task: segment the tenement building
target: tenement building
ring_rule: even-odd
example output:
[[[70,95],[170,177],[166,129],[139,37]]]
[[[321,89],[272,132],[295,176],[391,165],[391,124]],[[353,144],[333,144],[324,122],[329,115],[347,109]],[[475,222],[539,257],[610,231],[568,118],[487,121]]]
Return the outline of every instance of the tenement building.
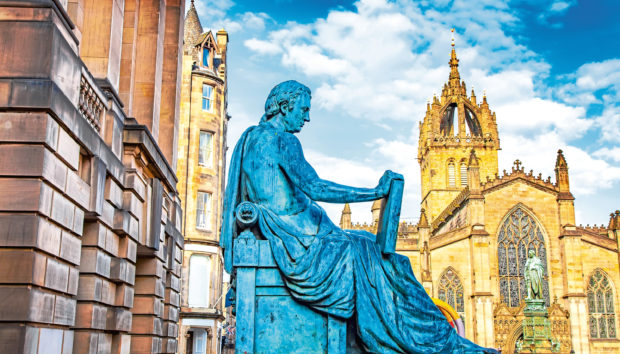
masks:
[[[179,134],[179,96],[184,0],[23,0],[0,2],[0,300],[0,353],[176,353],[180,307],[181,266],[183,258],[182,207],[176,185],[177,141]]]
[[[225,30],[218,31],[215,37],[211,31],[203,31],[193,0],[185,18],[182,64],[180,119],[178,135],[178,189],[184,211],[181,228],[185,241],[185,249],[183,258],[179,344],[179,352],[188,354],[217,353],[221,345],[224,300],[222,279],[223,271],[222,254],[219,244],[219,234],[221,219],[225,164],[227,116],[226,55],[228,36]]]
[[[524,168],[518,159],[510,171],[498,172],[498,151],[500,147],[496,118],[484,96],[479,103],[473,91],[468,95],[465,83],[460,77],[456,53],[453,47],[451,54],[449,80],[443,87],[440,97],[436,97],[427,105],[426,114],[419,126],[418,160],[420,165],[422,197],[420,221],[416,224],[401,223],[396,251],[408,256],[415,274],[431,296],[447,302],[464,318],[466,336],[482,346],[501,348],[503,353],[513,353],[523,335],[524,301],[526,295],[524,268],[529,250],[534,250],[544,265],[543,293],[548,310],[552,337],[561,344],[560,353],[620,352],[617,314],[620,309],[620,276],[619,265],[620,211],[612,212],[608,226],[577,226],[575,221],[574,198],[570,190],[568,164],[561,150],[557,152],[554,181]],[[341,228],[375,230],[379,214],[379,202],[373,205],[373,223],[369,225],[352,224],[350,208],[346,204],[341,217]]]

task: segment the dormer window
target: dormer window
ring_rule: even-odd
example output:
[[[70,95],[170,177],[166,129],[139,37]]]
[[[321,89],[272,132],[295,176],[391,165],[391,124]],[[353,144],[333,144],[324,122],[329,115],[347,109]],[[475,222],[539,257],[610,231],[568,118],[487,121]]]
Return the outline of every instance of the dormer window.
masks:
[[[210,53],[208,48],[206,47],[203,48],[202,59],[202,66],[207,67],[209,67],[209,55]]]

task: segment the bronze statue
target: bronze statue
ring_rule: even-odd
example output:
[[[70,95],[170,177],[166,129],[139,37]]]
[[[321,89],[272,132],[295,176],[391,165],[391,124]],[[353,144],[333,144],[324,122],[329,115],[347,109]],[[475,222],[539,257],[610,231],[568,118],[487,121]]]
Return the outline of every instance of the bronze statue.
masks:
[[[525,270],[524,274],[527,290],[527,299],[543,299],[543,281],[544,267],[542,261],[536,255],[535,250],[529,250],[528,255],[528,259],[525,265]]]

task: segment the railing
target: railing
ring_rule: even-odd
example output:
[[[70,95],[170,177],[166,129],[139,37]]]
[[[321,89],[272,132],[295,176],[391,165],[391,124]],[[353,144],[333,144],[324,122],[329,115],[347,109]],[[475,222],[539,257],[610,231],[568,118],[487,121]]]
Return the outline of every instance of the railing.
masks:
[[[98,133],[101,129],[101,119],[105,106],[102,97],[104,97],[102,92],[96,85],[92,79],[87,77],[83,71],[80,81],[79,111],[82,115]]]

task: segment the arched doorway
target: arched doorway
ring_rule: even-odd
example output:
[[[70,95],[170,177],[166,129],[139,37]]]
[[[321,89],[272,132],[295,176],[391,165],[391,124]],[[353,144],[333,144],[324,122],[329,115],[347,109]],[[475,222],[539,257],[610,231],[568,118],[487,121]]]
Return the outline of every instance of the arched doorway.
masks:
[[[506,342],[506,349],[502,348],[502,353],[511,354],[515,354],[519,352],[517,348],[518,343],[523,340],[523,328],[521,324],[516,324],[511,330]]]

